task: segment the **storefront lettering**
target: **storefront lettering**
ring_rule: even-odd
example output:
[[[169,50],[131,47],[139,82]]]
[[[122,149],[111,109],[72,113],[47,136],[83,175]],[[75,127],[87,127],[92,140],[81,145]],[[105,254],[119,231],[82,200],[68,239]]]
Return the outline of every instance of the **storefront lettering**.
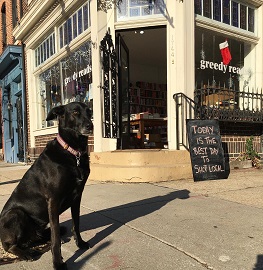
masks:
[[[195,165],[194,168],[196,174],[202,174],[208,172],[214,173],[215,172],[224,172],[224,168],[223,170],[222,165],[218,165],[216,164],[214,165]]]
[[[200,69],[204,70],[205,69],[212,69],[222,71],[224,73],[226,73],[228,71],[229,73],[233,73],[240,74],[240,68],[232,66],[229,65],[229,66],[223,64],[223,62],[222,62],[219,64],[214,62],[202,60],[200,60]]]
[[[192,126],[194,134],[213,134],[214,131],[214,127],[212,126],[204,126],[202,127],[195,125],[193,126]]]
[[[64,84],[66,85],[71,82],[71,81],[76,80],[81,77],[87,74],[91,73],[92,69],[90,65],[87,65],[87,67],[79,71],[73,73],[73,75],[65,78],[64,80]]]

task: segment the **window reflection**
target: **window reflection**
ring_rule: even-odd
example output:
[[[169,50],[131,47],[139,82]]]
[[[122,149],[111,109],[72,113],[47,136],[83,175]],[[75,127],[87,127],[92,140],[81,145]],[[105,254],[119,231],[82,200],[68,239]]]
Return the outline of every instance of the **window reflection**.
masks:
[[[39,95],[40,108],[40,117],[42,125],[41,126],[42,128],[48,126],[52,126],[54,125],[54,121],[52,121],[46,122],[46,118],[47,114],[51,109],[52,108],[56,106],[61,105],[61,89],[60,82],[59,69],[59,65],[57,64],[52,67],[46,71],[42,73],[39,77],[40,90]]]

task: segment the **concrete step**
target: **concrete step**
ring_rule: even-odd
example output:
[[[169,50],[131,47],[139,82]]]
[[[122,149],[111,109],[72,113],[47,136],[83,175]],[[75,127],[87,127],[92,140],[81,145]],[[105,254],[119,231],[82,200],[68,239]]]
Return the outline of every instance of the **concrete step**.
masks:
[[[105,181],[134,182],[155,182],[175,180],[188,178],[192,178],[192,173],[190,157],[189,153],[184,150],[176,151],[162,150],[158,150],[135,150],[117,151],[97,153],[91,153],[90,158],[91,173],[89,178],[90,180]]]
[[[156,149],[141,149],[139,150],[120,150],[108,152],[102,152],[98,153],[92,152],[90,154],[90,162],[93,164],[103,164],[120,165],[135,166],[152,165],[156,164],[157,165],[162,164],[171,165],[189,163],[190,161],[190,155],[188,151],[182,150],[177,150],[173,151]]]

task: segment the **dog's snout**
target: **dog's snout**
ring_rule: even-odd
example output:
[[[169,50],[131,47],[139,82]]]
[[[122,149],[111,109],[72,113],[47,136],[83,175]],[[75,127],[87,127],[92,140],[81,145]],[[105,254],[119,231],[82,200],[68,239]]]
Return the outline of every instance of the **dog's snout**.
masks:
[[[92,121],[89,121],[87,125],[87,129],[92,131],[93,129],[93,125]]]
[[[85,129],[88,134],[91,134],[93,131],[93,124],[91,120],[88,120],[85,124]]]

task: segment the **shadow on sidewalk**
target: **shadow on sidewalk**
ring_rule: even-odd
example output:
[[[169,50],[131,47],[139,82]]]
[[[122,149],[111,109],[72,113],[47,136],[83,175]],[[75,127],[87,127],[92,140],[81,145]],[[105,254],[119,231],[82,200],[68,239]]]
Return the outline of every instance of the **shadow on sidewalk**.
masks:
[[[253,269],[254,270],[263,270],[263,254],[262,256],[261,254],[257,256],[257,261]]]
[[[81,232],[102,227],[108,225],[108,227],[99,232],[92,238],[89,241],[90,246],[93,247],[99,243],[108,236],[121,227],[127,223],[138,218],[148,215],[160,209],[170,202],[176,199],[185,199],[189,198],[189,190],[178,190],[180,191],[175,191],[162,196],[157,196],[114,207],[83,215],[80,218]],[[67,262],[73,266],[77,269],[81,269],[81,266],[84,265],[87,258],[91,256],[91,254],[84,258],[74,263],[75,260],[82,255],[85,251],[78,250]],[[71,219],[61,224],[71,229]],[[102,244],[94,251],[107,247]],[[106,242],[107,246],[111,244],[110,242]],[[93,256],[96,252],[92,252]]]

